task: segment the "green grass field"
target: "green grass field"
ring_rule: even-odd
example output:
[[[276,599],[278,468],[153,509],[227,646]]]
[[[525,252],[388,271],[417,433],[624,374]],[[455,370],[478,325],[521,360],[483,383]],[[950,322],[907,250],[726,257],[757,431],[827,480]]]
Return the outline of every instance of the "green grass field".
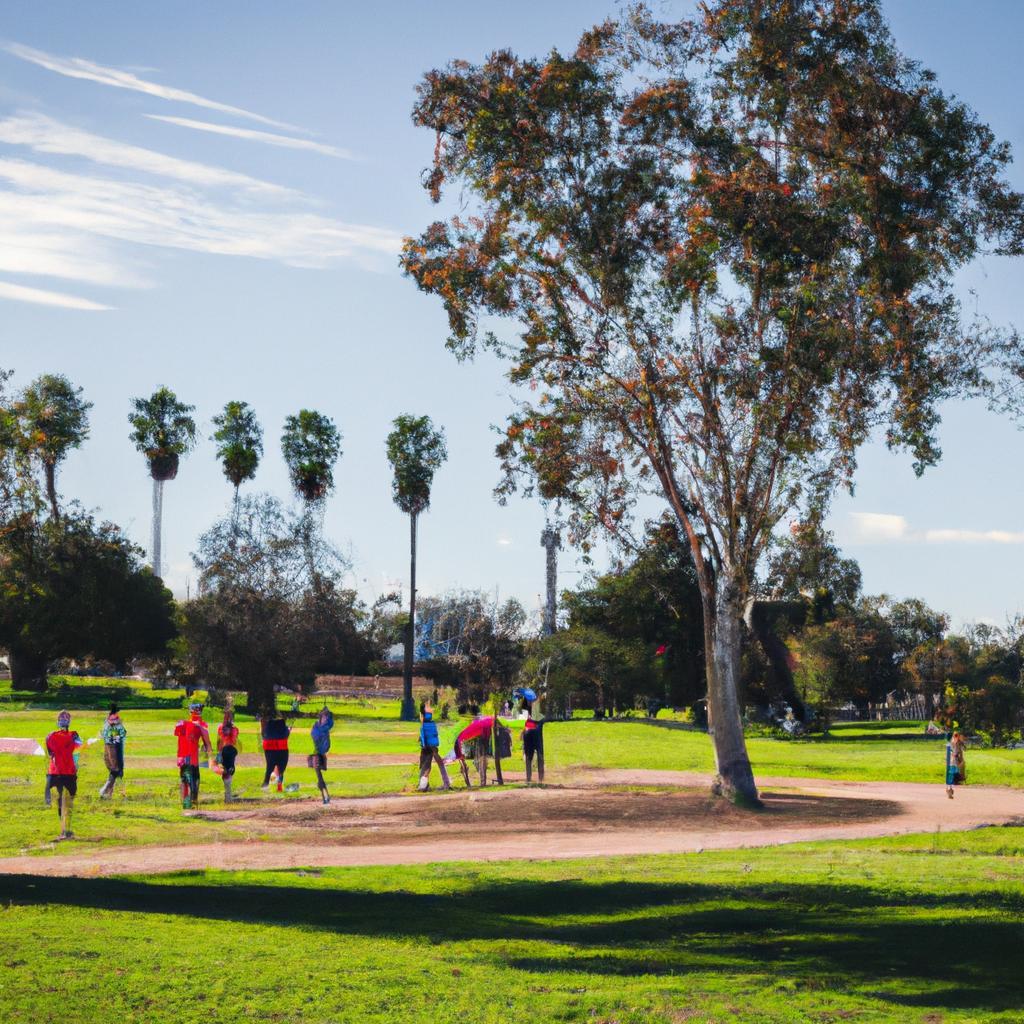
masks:
[[[972,833],[630,859],[222,874],[197,873],[146,879],[61,879],[0,876],[0,999],[5,1023],[233,1024],[246,1019],[300,1024],[493,1022],[667,1024],[682,1022],[1014,1022],[1024,1020],[1024,829],[999,828]]]
[[[98,800],[98,790],[106,777],[100,742],[87,747],[82,756],[74,828],[80,842],[98,845],[181,843],[237,838],[228,828],[181,816],[178,804],[173,725],[184,715],[182,691],[153,691],[147,684],[117,679],[110,687],[128,691],[142,707],[132,708],[126,699],[123,716],[127,729],[125,794],[107,802]],[[765,776],[821,777],[835,779],[938,782],[943,774],[944,741],[898,738],[902,730],[920,736],[923,724],[862,723],[837,727],[831,738],[791,741],[753,737],[747,742],[756,773]],[[651,724],[639,719],[613,722],[578,720],[546,725],[546,753],[549,770],[601,768],[711,771],[714,763],[707,735],[667,723]],[[328,780],[336,797],[413,792],[418,751],[417,726],[397,721],[397,702],[332,701],[336,719]],[[57,814],[41,810],[45,758],[0,754],[0,855],[53,852]],[[85,704],[86,710],[73,710],[73,726],[84,739],[98,737],[110,691],[103,681],[65,679],[62,695],[80,699],[54,702],[51,692],[38,708],[22,698],[0,706],[0,736],[42,739],[54,728],[55,706]],[[267,801],[317,797],[313,772],[305,767],[305,755],[313,750],[308,734],[312,718],[300,718],[293,722],[292,758],[286,781],[301,786],[296,794],[261,794],[262,767],[247,764],[237,770],[234,789],[243,796]],[[970,750],[968,761],[970,782],[1024,787],[1024,750]],[[243,754],[259,755],[258,724],[250,715],[238,714]],[[222,803],[222,787],[217,775],[202,772],[206,806]],[[442,748],[450,747],[461,722],[441,723]],[[213,708],[207,715],[212,731],[220,717]],[[351,764],[338,754],[364,759]],[[512,767],[521,762],[517,749]]]

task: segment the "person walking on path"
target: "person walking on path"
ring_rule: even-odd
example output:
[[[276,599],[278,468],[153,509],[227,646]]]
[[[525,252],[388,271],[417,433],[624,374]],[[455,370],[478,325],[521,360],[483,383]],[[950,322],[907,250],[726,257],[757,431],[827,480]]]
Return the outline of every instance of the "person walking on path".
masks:
[[[533,761],[536,757],[538,783],[544,783],[544,757],[543,730],[544,718],[540,709],[540,699],[534,690],[527,688],[517,688],[513,694],[522,702],[522,706],[527,713],[527,718],[523,728],[522,739],[527,785],[532,782]]]
[[[212,749],[207,725],[201,716],[204,705],[196,700],[189,704],[189,718],[178,721],[173,733],[178,738],[177,759],[181,781],[182,805],[185,810],[198,805],[200,783],[199,754],[199,745],[202,744],[205,758],[209,761]]]
[[[311,736],[314,746],[314,753],[309,760],[310,766],[314,767],[316,774],[318,788],[321,794],[323,805],[330,804],[330,797],[323,773],[327,767],[327,755],[331,745],[331,738],[330,734],[334,724],[333,714],[325,704],[319,713],[315,722],[311,729]]]
[[[77,751],[82,745],[82,741],[77,732],[70,730],[71,714],[63,709],[57,716],[57,729],[48,735],[45,742],[45,749],[50,758],[49,769],[49,777],[58,794],[58,813],[61,825],[59,840],[74,838],[71,828],[71,819],[74,800],[77,794]]]
[[[450,781],[444,761],[439,753],[439,735],[431,707],[424,703],[421,707],[421,725],[419,735],[420,744],[419,777],[418,790],[422,792],[429,790],[429,778],[432,766],[435,761],[439,767],[443,788],[446,792],[451,789]]]
[[[946,784],[947,794],[950,799],[954,799],[954,786],[966,784],[966,775],[965,752],[966,742],[965,737],[957,731],[952,733],[946,748]]]
[[[127,731],[120,717],[116,704],[110,706],[110,711],[101,730],[101,735],[104,745],[104,762],[108,772],[108,778],[100,790],[99,795],[101,799],[109,799],[113,794],[117,780],[124,777],[124,745]]]
[[[217,760],[221,768],[225,802],[230,802],[234,799],[232,788],[239,745],[239,728],[234,724],[232,708],[225,708],[223,719],[217,730]]]
[[[261,788],[265,790],[269,787],[271,776],[276,773],[277,781],[277,792],[283,792],[284,775],[289,759],[288,740],[290,729],[281,713],[275,711],[273,718],[261,720],[261,734],[266,766],[265,775]]]

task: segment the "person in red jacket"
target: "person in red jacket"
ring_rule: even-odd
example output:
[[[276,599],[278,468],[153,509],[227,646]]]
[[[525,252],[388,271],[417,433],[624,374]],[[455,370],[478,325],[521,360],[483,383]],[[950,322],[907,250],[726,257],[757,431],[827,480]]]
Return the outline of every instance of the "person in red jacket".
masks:
[[[277,781],[277,791],[282,793],[284,775],[289,759],[288,740],[290,729],[281,713],[275,713],[274,717],[261,719],[261,735],[266,765],[265,775],[261,788],[265,790],[269,786],[272,775],[276,773]]]
[[[77,764],[75,759],[78,748],[82,746],[82,741],[77,732],[70,731],[71,715],[66,709],[57,715],[57,730],[48,735],[45,742],[45,747],[50,759],[48,773],[58,793],[58,812],[61,824],[61,831],[58,838],[62,840],[73,838],[71,827],[71,817],[74,800],[77,794]]]
[[[199,770],[199,744],[203,745],[205,758],[209,761],[212,749],[207,725],[201,716],[203,705],[198,702],[191,702],[189,706],[190,717],[177,723],[173,734],[178,738],[177,761],[180,772],[183,808],[187,809],[198,805],[200,779]]]

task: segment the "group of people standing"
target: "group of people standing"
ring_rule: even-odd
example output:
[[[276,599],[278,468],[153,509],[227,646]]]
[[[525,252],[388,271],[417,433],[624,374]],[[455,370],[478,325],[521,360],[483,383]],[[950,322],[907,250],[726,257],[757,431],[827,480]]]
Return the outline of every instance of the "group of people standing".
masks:
[[[234,800],[232,789],[237,757],[240,749],[240,731],[234,721],[234,711],[230,708],[225,709],[222,722],[217,729],[217,752],[213,758],[208,724],[202,719],[203,704],[194,702],[189,705],[189,717],[177,723],[174,733],[178,740],[177,762],[181,779],[183,808],[192,808],[198,801],[200,778],[199,769],[201,744],[204,759],[223,780],[225,802]],[[265,792],[274,783],[278,792],[284,791],[284,778],[289,762],[289,739],[292,731],[281,713],[260,718],[260,739],[265,761],[265,772],[261,787]],[[327,767],[327,756],[331,743],[330,734],[334,724],[333,714],[325,705],[318,714],[311,731],[314,752],[307,760],[308,766],[314,769],[322,801],[326,805],[331,801],[323,773]]]
[[[439,732],[430,706],[421,705],[419,791],[428,790],[431,768],[436,762],[444,790],[452,788],[447,767],[457,762],[467,787],[471,786],[467,761],[474,761],[481,787],[487,784],[487,758],[495,757],[497,781],[502,784],[500,760],[512,754],[511,730],[496,716],[479,714],[457,735],[452,753],[441,757]],[[198,806],[202,765],[206,764],[222,778],[225,802],[234,800],[233,783],[241,741],[233,710],[227,707],[216,731],[216,753],[208,724],[202,719],[203,704],[193,700],[188,707],[188,716],[176,723],[173,733],[177,740],[177,759],[183,808]],[[57,807],[61,825],[60,839],[72,838],[71,817],[77,790],[79,752],[84,744],[78,733],[71,729],[71,713],[65,710],[57,715],[57,729],[46,736],[45,747],[49,762],[44,795],[46,808],[52,805],[52,790],[57,790]],[[266,765],[261,788],[266,791],[272,784],[282,793],[289,760],[289,739],[292,731],[282,714],[278,713],[260,719],[260,740]],[[527,783],[532,781],[535,762],[538,781],[544,782],[543,718],[537,694],[529,688],[514,690],[516,706],[524,712],[523,745]],[[127,729],[116,705],[112,705],[101,729],[107,778],[99,792],[100,799],[112,798],[117,782],[124,778]],[[335,716],[326,705],[318,713],[310,733],[314,751],[307,759],[307,766],[314,770],[323,805],[331,802],[325,774]]]
[[[430,788],[430,774],[434,763],[438,764],[443,790],[452,789],[447,767],[457,762],[466,787],[471,786],[467,761],[474,761],[480,787],[487,786],[488,757],[494,757],[497,782],[502,785],[501,759],[512,755],[512,731],[495,715],[481,715],[476,707],[470,708],[475,717],[456,737],[452,752],[445,757],[441,757],[439,735],[431,706],[425,703],[421,705],[419,781],[418,790],[424,792]],[[543,716],[538,695],[531,688],[518,688],[512,692],[516,706],[526,717],[522,734],[522,743],[528,784],[532,783],[534,762],[536,762],[538,782],[544,782]]]

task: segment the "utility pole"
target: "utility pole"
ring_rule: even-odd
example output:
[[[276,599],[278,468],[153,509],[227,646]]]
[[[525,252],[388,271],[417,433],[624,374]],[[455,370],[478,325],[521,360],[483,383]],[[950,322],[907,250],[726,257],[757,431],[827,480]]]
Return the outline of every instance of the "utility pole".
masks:
[[[557,551],[560,547],[560,536],[558,530],[547,524],[541,534],[541,545],[546,551],[546,602],[544,614],[542,631],[543,635],[551,635],[555,632],[556,624],[557,596]]]

